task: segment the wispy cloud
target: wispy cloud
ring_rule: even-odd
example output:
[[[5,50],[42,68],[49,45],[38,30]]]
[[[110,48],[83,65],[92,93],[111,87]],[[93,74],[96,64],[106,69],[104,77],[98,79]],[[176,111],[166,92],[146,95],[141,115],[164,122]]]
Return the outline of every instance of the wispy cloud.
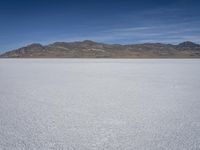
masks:
[[[200,13],[199,9],[188,9],[188,7],[182,7],[179,5],[162,5],[162,7],[156,7],[144,8],[135,10],[135,9],[127,11],[119,11],[119,13],[113,14],[108,14],[108,16],[99,17],[93,16],[93,19],[88,19],[86,15],[79,18],[82,20],[86,20],[82,22],[77,19],[73,19],[69,21],[67,20],[65,25],[58,24],[60,25],[50,28],[44,27],[32,31],[29,27],[26,32],[16,32],[15,34],[9,30],[12,37],[6,32],[6,34],[1,34],[0,39],[1,39],[0,44],[3,48],[10,49],[22,46],[26,43],[38,42],[43,44],[47,44],[58,41],[77,41],[84,40],[88,39],[100,42],[111,43],[118,43],[122,44],[139,43],[153,42],[170,43],[177,43],[190,40],[195,42],[200,43]],[[7,36],[8,35],[8,40],[6,36]],[[20,30],[24,31],[24,29]]]
[[[140,29],[138,28],[139,29],[134,28],[114,29],[111,31],[102,32],[102,33],[92,37],[87,37],[91,39],[96,39],[102,41],[109,42],[121,41],[121,43],[134,43],[151,42],[155,42],[174,43],[181,42],[187,40],[189,40],[200,43],[200,29],[196,28],[187,28],[176,26],[178,27],[163,26],[161,27],[152,27]]]
[[[188,40],[200,43],[200,16],[194,11],[196,10],[187,11],[181,8],[176,7],[164,8],[160,8],[143,10],[136,12],[131,12],[128,14],[119,14],[119,21],[124,22],[129,22],[129,24],[125,23],[120,27],[111,27],[107,29],[94,32],[92,35],[76,37],[78,39],[86,39],[86,38],[100,41],[104,42],[117,43],[134,43],[153,42],[176,43]]]

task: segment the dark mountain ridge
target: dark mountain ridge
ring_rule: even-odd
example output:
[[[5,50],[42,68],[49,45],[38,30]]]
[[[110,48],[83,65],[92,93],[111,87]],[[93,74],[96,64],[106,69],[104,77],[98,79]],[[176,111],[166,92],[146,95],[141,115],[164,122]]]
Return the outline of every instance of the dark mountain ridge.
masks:
[[[37,43],[26,46],[15,50],[9,51],[0,55],[1,58],[200,58],[200,45],[189,41],[184,42],[177,45],[157,43],[132,44],[127,45],[115,44],[110,44],[100,43],[88,40],[83,41],[73,42],[57,42],[47,45],[42,45]]]

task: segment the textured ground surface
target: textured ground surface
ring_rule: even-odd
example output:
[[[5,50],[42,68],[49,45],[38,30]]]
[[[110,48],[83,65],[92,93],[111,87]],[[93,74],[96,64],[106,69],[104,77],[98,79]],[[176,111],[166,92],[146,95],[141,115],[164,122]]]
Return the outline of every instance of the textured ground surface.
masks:
[[[167,59],[163,60],[145,59],[136,60],[104,59],[41,59],[0,59],[0,150],[60,150],[102,150],[104,149],[113,150],[195,150],[200,149],[200,60],[175,60]]]

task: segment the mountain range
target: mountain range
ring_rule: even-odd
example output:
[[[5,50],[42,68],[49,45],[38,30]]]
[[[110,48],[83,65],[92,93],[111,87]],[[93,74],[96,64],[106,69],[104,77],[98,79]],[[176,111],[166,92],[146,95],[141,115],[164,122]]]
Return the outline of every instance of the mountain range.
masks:
[[[100,43],[88,40],[83,41],[75,42],[56,42],[52,44],[47,45],[35,44],[28,45],[24,47],[13,50],[0,54],[0,58],[200,58],[200,45],[189,41],[183,42],[179,44],[175,45],[171,44],[153,43],[135,44],[124,45],[118,44],[110,44]]]

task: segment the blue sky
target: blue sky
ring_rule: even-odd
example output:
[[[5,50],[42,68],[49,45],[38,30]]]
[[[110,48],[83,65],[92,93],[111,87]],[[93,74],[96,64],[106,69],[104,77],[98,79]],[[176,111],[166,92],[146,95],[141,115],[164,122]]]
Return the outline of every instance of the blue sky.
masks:
[[[200,2],[196,0],[142,0],[138,1],[128,0],[66,0],[8,0],[4,1],[0,1],[0,51],[11,50],[32,43],[39,43],[46,44],[58,41],[76,41],[90,39],[98,42],[127,44],[134,43],[158,42],[175,44],[184,41],[191,41],[200,43]]]

